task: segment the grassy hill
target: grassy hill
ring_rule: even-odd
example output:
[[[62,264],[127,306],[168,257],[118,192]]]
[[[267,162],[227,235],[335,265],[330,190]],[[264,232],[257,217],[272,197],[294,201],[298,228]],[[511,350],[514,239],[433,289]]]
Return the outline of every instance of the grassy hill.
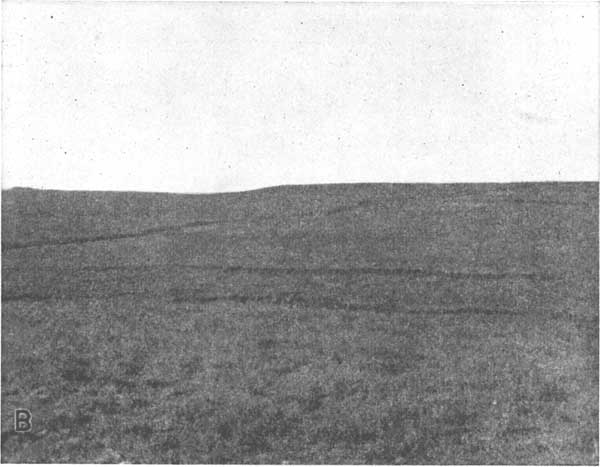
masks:
[[[525,183],[519,184],[441,185],[364,184],[278,187],[240,193],[204,195],[43,191],[18,188],[2,192],[2,460],[11,462],[380,463],[487,463],[590,464],[598,462],[598,183]],[[31,409],[35,421],[32,433],[19,436],[12,431],[12,411],[19,406]]]

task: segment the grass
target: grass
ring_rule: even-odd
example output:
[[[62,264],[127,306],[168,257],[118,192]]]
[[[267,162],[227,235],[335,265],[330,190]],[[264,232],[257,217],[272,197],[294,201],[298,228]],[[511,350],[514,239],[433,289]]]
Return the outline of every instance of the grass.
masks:
[[[18,248],[11,232],[26,231],[25,209],[49,212],[67,222],[78,208],[60,213],[50,208],[59,204],[52,196],[3,194],[3,225],[10,224],[3,236],[2,377],[2,461],[17,462],[480,464],[598,464],[598,357],[597,184],[583,185],[479,186],[471,189],[456,187],[313,187],[238,194],[229,211],[219,208],[223,195],[185,198],[179,211],[190,217],[194,201],[213,216],[246,213],[246,223],[226,218],[218,229],[192,232],[167,231],[154,235],[70,244],[50,244],[65,232],[32,230],[31,238],[49,245]],[[186,223],[169,199],[154,195],[146,213],[157,212],[174,225]],[[12,409],[29,407],[35,427],[30,435],[14,435]],[[123,201],[133,195],[123,195],[118,210],[98,194],[101,205],[89,210],[110,218],[137,211]],[[99,232],[71,221],[69,237],[93,236]],[[270,211],[274,221],[261,220]],[[288,212],[297,201],[298,212]]]

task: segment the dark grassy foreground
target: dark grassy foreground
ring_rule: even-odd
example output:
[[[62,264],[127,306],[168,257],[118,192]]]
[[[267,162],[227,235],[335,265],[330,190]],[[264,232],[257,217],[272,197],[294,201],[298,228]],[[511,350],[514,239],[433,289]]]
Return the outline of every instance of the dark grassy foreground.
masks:
[[[343,185],[274,188],[245,193],[195,196],[151,194],[49,192],[18,189],[2,192],[2,458],[3,462],[388,463],[598,464],[598,183],[580,184],[450,185]],[[13,434],[12,410],[17,407],[30,408],[35,419],[32,434]]]

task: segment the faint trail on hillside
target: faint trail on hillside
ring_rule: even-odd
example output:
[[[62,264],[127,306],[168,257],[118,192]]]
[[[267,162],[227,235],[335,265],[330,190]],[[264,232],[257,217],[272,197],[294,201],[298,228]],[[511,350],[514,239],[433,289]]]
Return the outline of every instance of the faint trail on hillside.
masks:
[[[109,300],[121,298],[167,299],[176,304],[205,304],[219,302],[230,302],[242,304],[252,303],[270,305],[298,306],[310,308],[319,308],[333,310],[356,311],[371,311],[381,313],[433,314],[447,315],[468,314],[507,315],[514,315],[519,313],[512,309],[501,307],[472,306],[442,307],[436,306],[413,308],[392,301],[376,302],[350,303],[331,296],[306,295],[300,292],[293,292],[266,294],[208,294],[202,289],[176,289],[169,290],[168,294],[158,293],[154,294],[130,292],[121,292],[113,294],[107,297],[97,296],[93,294],[85,294],[74,296],[59,294],[40,295],[36,294],[22,294],[2,297],[3,302],[23,301],[34,302],[56,300],[92,299]]]
[[[390,313],[395,312],[401,312],[413,314],[471,314],[475,313],[493,315],[503,314],[501,315],[518,314],[513,310],[508,308],[467,306],[457,307],[432,307],[415,309],[400,305],[392,301],[380,303],[348,303],[333,297],[317,296],[307,297],[297,292],[267,295],[247,295],[237,294],[215,295],[206,295],[203,290],[185,289],[172,289],[171,294],[175,303],[184,303],[201,304],[222,301],[234,302],[243,304],[250,303],[262,303],[276,305],[315,307],[329,309],[342,309],[348,311],[369,311]]]
[[[571,206],[590,206],[590,204],[586,202],[578,201],[570,201],[548,200],[531,200],[519,198],[514,198],[505,200],[517,204],[537,204],[548,205]]]
[[[184,229],[194,228],[212,225],[223,225],[227,224],[234,225],[245,222],[240,219],[230,221],[222,220],[198,221],[188,223],[156,227],[145,229],[135,232],[109,233],[83,237],[69,237],[61,239],[56,239],[40,240],[25,242],[2,242],[1,247],[1,251],[5,251],[38,247],[82,244],[96,242],[117,240],[137,238],[167,233],[179,233],[184,231]],[[338,207],[330,210],[318,217],[326,217],[338,213],[352,210],[366,205],[364,201],[355,205]],[[252,221],[260,226],[260,221],[272,220],[274,216],[267,216],[260,219],[253,219]]]
[[[53,246],[75,244],[80,244],[94,242],[117,240],[142,237],[166,233],[176,233],[186,228],[206,226],[226,223],[223,221],[197,221],[188,223],[175,225],[150,228],[134,232],[113,233],[103,234],[85,237],[73,237],[62,239],[33,241],[29,242],[2,242],[2,251],[28,248],[33,247]]]
[[[549,281],[557,279],[556,275],[540,272],[507,271],[493,272],[457,271],[438,269],[412,268],[362,267],[304,267],[250,266],[236,265],[222,266],[209,264],[205,265],[200,265],[180,263],[165,263],[159,264],[100,266],[64,267],[57,266],[48,267],[40,266],[40,268],[59,272],[79,272],[83,271],[98,272],[150,270],[155,271],[163,270],[183,269],[203,271],[216,271],[229,274],[237,274],[242,273],[273,276],[302,274],[347,276],[362,275],[399,276],[419,278],[436,277],[442,277],[455,279],[495,280],[512,279],[523,279]],[[3,270],[19,269],[13,267],[3,266]]]
[[[357,203],[350,205],[340,205],[330,209],[326,211],[323,215],[317,217],[325,217],[347,212],[355,211],[357,209],[367,207],[373,204],[370,200],[362,200]]]
[[[263,222],[276,218],[276,216],[267,216],[257,219],[209,220],[192,222],[174,225],[153,227],[133,232],[107,233],[82,237],[70,237],[59,239],[38,240],[21,242],[1,242],[1,251],[6,251],[38,247],[82,244],[96,242],[138,238],[168,233],[181,233],[186,229],[214,225],[235,225],[250,222],[259,227],[264,225]],[[517,205],[526,204],[558,205],[563,206],[589,206],[587,202],[575,201],[540,200],[517,198],[506,198],[480,201],[484,205],[489,204],[508,203]],[[364,199],[355,204],[349,205],[337,205],[318,215],[298,216],[313,220],[355,211],[359,209],[373,206],[374,202],[368,199]],[[418,200],[415,198],[403,199],[404,202]],[[442,200],[440,207],[444,204]]]
[[[32,293],[10,294],[3,291],[2,294],[2,303],[19,301],[32,302],[38,302],[56,300],[110,300],[122,297],[127,297],[160,298],[161,295],[157,293],[153,295],[146,292],[120,292],[112,293],[108,296],[104,296],[96,294],[88,294],[74,295],[60,292],[47,294]]]
[[[507,279],[517,278],[518,279],[531,279],[550,280],[555,278],[548,274],[536,272],[521,272],[517,271],[501,272],[484,272],[436,270],[432,270],[421,268],[394,268],[372,267],[351,267],[347,268],[339,267],[317,267],[313,268],[281,267],[227,266],[229,267],[218,268],[229,273],[242,272],[272,275],[302,273],[340,275],[346,275],[365,274],[389,276],[428,277],[436,276],[463,279],[484,279],[488,280]]]

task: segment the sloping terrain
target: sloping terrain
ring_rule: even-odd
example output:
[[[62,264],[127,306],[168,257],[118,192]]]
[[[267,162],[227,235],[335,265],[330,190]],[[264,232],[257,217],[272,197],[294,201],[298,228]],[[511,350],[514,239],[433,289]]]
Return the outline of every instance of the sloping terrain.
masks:
[[[448,463],[598,463],[598,183],[531,183],[466,185],[339,185],[278,187],[241,193],[205,195],[37,191],[24,188],[2,192],[2,461],[61,462]],[[34,430],[25,436],[13,433],[13,409],[27,407],[34,414]]]

